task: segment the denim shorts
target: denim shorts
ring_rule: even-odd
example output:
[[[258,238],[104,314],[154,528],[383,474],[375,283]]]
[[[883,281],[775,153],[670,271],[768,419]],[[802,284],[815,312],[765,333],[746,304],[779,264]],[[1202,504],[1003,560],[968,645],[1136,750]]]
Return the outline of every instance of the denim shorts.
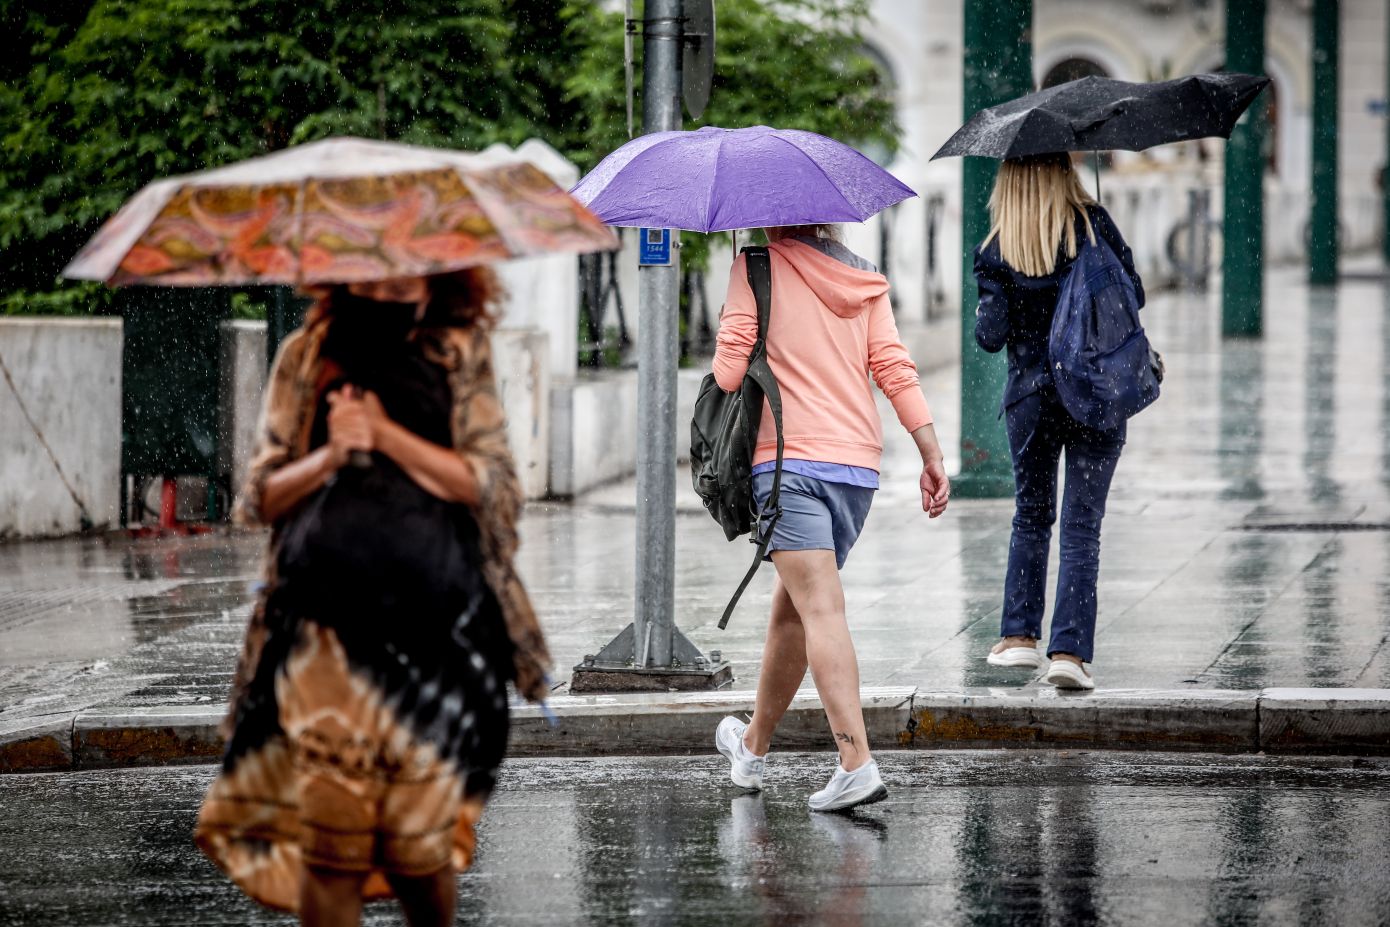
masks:
[[[774,527],[769,552],[781,550],[834,550],[838,567],[842,568],[863,527],[871,506],[875,490],[841,483],[828,482],[799,474],[783,471],[779,498],[782,515]],[[754,498],[759,507],[764,505],[771,491],[774,475],[769,472],[755,475],[753,479]]]

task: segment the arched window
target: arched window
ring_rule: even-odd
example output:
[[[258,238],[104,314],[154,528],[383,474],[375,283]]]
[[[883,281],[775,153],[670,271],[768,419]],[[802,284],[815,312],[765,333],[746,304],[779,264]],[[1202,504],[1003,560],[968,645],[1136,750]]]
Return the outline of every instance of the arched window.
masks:
[[[1106,77],[1110,76],[1103,66],[1093,60],[1081,57],[1071,57],[1058,62],[1047,72],[1042,81],[1040,89],[1045,89],[1075,80],[1090,76]]]

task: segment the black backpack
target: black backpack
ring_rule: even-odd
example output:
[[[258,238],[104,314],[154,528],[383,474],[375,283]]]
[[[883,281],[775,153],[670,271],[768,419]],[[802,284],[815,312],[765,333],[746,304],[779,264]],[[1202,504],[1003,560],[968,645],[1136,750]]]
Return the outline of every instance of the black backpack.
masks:
[[[767,247],[746,247],[741,252],[746,256],[747,276],[757,304],[758,336],[750,354],[748,368],[739,390],[727,394],[718,384],[713,374],[706,375],[697,398],[691,428],[690,459],[694,489],[713,518],[721,525],[728,541],[751,532],[750,541],[757,546],[756,556],[721,617],[719,628],[724,629],[735,607],[764,558],[781,511],[779,500],[784,448],[780,391],[765,354],[771,302],[771,271]],[[776,465],[771,493],[762,512],[756,509],[752,487],[752,463],[765,398],[772,413],[777,433]]]

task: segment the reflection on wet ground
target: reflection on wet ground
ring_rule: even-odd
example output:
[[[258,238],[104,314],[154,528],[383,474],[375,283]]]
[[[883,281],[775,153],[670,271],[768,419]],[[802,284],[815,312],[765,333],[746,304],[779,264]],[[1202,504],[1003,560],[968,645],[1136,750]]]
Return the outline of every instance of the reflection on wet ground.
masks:
[[[1257,688],[1270,685],[1390,687],[1390,299],[1385,283],[1350,280],[1334,291],[1311,292],[1286,271],[1269,279],[1264,339],[1221,340],[1218,303],[1203,296],[1158,295],[1144,314],[1152,340],[1165,355],[1168,372],[1162,400],[1135,419],[1117,474],[1103,538],[1096,674],[1101,686],[1129,688]],[[262,536],[241,534],[168,541],[74,541],[0,545],[0,724],[89,705],[194,703],[224,698],[244,624]],[[981,656],[996,636],[1012,503],[956,500],[947,516],[930,524],[918,509],[915,452],[886,406],[884,486],[842,577],[866,685],[1021,686],[1037,684],[1028,674],[986,666]],[[527,509],[520,562],[557,656],[557,678],[631,620],[634,517],[610,502],[633,498],[631,488],[618,488],[572,504],[544,503]],[[714,626],[750,555],[745,543],[728,544],[702,511],[685,509],[677,518],[677,622],[702,649],[719,649],[734,665],[738,688],[754,686],[773,574],[763,570],[724,633]],[[932,373],[924,381],[945,447],[958,443],[959,370]]]
[[[1390,922],[1390,883],[1383,877],[1390,852],[1390,764],[1382,760],[1280,760],[1183,755],[945,751],[881,755],[890,800],[851,817],[813,815],[803,802],[829,772],[827,755],[775,755],[766,793],[743,795],[728,784],[724,764],[708,759],[518,761],[510,763],[481,828],[479,862],[460,884],[460,924],[757,925],[1240,924],[1356,927]],[[0,777],[0,807],[29,810],[0,816],[0,925],[288,924],[289,918],[260,912],[190,848],[189,831],[210,767]],[[368,924],[399,924],[391,907],[373,906]]]

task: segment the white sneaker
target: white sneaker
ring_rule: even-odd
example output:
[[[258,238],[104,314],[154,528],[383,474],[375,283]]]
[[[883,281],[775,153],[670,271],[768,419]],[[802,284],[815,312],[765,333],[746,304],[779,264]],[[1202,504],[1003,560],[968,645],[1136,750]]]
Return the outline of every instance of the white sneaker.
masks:
[[[766,757],[756,756],[745,746],[743,739],[747,725],[731,716],[723,718],[716,729],[715,744],[719,752],[731,762],[730,778],[736,786],[752,791],[761,790]]]
[[[1035,669],[1041,668],[1044,662],[1036,647],[1017,646],[1008,648],[998,652],[992,650],[987,653],[986,660],[990,665],[1006,667],[1023,667]]]
[[[887,797],[888,792],[882,781],[876,762],[872,760],[851,772],[846,771],[838,765],[826,787],[810,796],[809,805],[813,811],[824,812],[842,811],[861,805],[875,803]]]
[[[1059,689],[1082,690],[1092,690],[1096,687],[1093,677],[1080,665],[1068,660],[1053,659],[1043,680],[1045,683],[1053,685]]]

